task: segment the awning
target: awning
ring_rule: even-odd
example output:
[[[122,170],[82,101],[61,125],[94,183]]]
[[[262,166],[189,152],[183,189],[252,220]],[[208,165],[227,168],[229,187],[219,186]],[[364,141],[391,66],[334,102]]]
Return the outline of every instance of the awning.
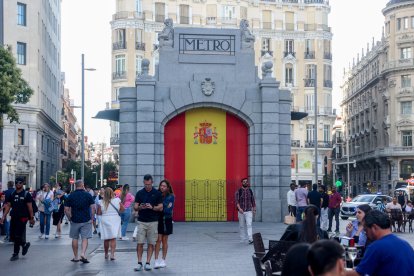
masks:
[[[119,122],[119,109],[106,109],[108,110],[103,110],[98,112],[95,117],[92,118],[96,119],[101,119],[115,121]],[[291,120],[300,120],[308,116],[308,113],[302,112],[291,112]]]
[[[94,119],[102,119],[106,120],[115,121],[119,122],[119,109],[107,109],[105,110],[100,111],[95,115]]]

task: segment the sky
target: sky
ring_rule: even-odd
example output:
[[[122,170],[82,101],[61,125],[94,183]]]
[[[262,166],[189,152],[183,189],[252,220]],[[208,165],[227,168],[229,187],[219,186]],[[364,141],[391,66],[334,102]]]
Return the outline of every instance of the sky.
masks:
[[[62,69],[67,77],[65,87],[70,90],[70,96],[74,99],[76,107],[81,105],[81,53],[85,54],[85,68],[96,68],[93,72],[85,71],[85,135],[93,142],[105,142],[109,144],[110,132],[109,121],[92,119],[98,111],[105,109],[105,103],[111,101],[111,33],[110,20],[115,11],[115,0],[62,0],[62,27],[61,31],[62,43]],[[339,87],[342,81],[344,67],[348,69],[348,64],[362,52],[362,47],[366,53],[367,43],[371,45],[373,36],[377,40],[381,40],[382,27],[384,22],[384,18],[381,11],[389,0],[330,0],[331,12],[329,16],[329,24],[332,29],[333,37],[332,47],[333,63],[333,107],[338,109],[342,94]],[[81,125],[81,110],[76,108],[75,113]]]

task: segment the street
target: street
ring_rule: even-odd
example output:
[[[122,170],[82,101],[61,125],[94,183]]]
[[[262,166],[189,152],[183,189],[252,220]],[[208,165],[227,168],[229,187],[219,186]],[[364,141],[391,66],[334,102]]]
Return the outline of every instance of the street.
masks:
[[[27,255],[14,262],[9,261],[13,248],[12,243],[0,244],[0,259],[1,275],[63,275],[135,275],[139,274],[182,275],[235,275],[255,275],[252,259],[253,245],[239,243],[238,222],[175,222],[174,227],[174,234],[170,237],[166,268],[149,271],[136,272],[132,271],[137,262],[135,250],[136,243],[129,241],[117,241],[116,261],[109,261],[104,259],[103,248],[103,243],[96,234],[90,241],[88,249],[90,264],[71,263],[72,256],[71,241],[68,236],[69,225],[63,225],[63,236],[59,239],[54,239],[53,234],[49,240],[39,240],[39,227],[37,222],[34,228],[28,228],[28,240],[32,243]],[[253,226],[253,232],[261,232],[266,246],[268,239],[278,240],[287,226],[282,223],[269,223],[255,222]],[[414,233],[402,233],[397,235],[406,240],[414,247]],[[128,236],[131,237],[135,224],[130,224],[128,228]],[[344,232],[346,221],[341,220],[340,229]],[[55,228],[51,226],[51,233],[54,234]]]

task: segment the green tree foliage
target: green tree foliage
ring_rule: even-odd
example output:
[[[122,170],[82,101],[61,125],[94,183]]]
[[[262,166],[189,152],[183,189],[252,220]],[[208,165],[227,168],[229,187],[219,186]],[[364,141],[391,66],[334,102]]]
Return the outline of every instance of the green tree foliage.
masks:
[[[24,104],[28,102],[33,93],[33,91],[28,84],[22,77],[21,70],[17,66],[10,47],[6,48],[0,45],[0,129],[3,125],[3,114],[6,114],[9,121],[12,122],[19,122],[19,116],[13,104]]]

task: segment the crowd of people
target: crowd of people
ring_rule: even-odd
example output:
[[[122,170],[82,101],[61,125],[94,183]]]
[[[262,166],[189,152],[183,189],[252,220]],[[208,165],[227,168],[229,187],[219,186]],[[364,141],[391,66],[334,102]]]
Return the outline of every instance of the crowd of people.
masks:
[[[173,232],[173,223],[172,218],[175,198],[171,184],[166,180],[161,181],[158,188],[153,187],[153,179],[151,175],[144,175],[144,188],[138,191],[135,196],[130,193],[128,184],[123,185],[114,190],[110,187],[93,190],[85,185],[82,180],[76,180],[74,191],[67,190],[63,191],[62,185],[58,183],[53,187],[47,182],[39,191],[24,190],[24,180],[18,178],[15,182],[9,181],[7,190],[0,194],[0,225],[5,234],[5,241],[14,242],[14,249],[10,261],[15,261],[19,259],[20,249],[23,256],[27,254],[30,244],[26,239],[26,226],[33,227],[35,220],[39,220],[39,239],[49,240],[51,232],[51,223],[56,226],[55,239],[61,238],[61,223],[70,224],[69,236],[72,240],[73,257],[70,261],[75,262],[89,263],[87,256],[88,241],[94,234],[98,234],[103,242],[105,260],[116,261],[116,240],[129,240],[126,234],[128,225],[132,214],[137,218],[138,224],[133,236],[138,242],[137,247],[138,265],[135,270],[152,270],[151,261],[154,250],[155,258],[154,268],[161,268],[166,267],[166,258],[168,250],[168,238]],[[144,243],[148,244],[146,261],[143,266],[142,259]],[[79,240],[81,240],[81,249],[79,253]]]

